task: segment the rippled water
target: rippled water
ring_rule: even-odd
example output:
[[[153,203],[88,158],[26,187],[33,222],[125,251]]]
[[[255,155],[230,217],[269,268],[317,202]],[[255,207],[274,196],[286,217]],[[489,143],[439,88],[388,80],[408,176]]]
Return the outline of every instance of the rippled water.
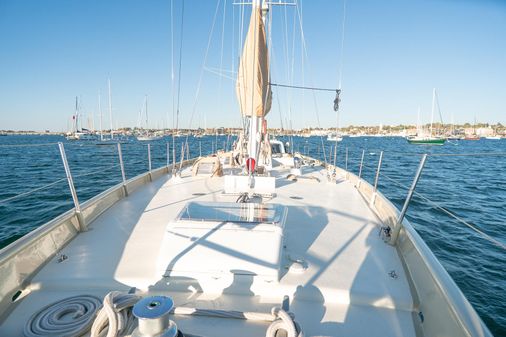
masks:
[[[423,152],[429,154],[417,191],[501,242],[506,243],[506,140],[459,141],[441,146],[422,146],[410,145],[402,138],[359,137],[361,138],[346,138],[338,145],[337,162],[342,168],[346,166],[346,147],[348,151],[348,169],[358,174],[362,150],[365,150],[363,177],[373,183],[380,152],[384,152],[378,188],[400,209]],[[0,138],[0,248],[74,206],[73,205],[56,142],[64,142],[80,203],[119,182],[121,178],[116,145],[98,146],[81,142],[68,142],[57,136],[9,136]],[[407,217],[471,302],[494,335],[506,337],[506,252],[416,195],[410,206]],[[131,141],[121,145],[128,179],[147,170],[147,144]],[[200,139],[190,138],[190,153],[192,157],[210,152],[215,149],[230,146],[231,138],[213,136]],[[293,146],[296,151],[323,158],[322,141],[319,137],[293,138]],[[152,142],[151,149],[153,169],[167,164],[167,139]],[[60,180],[55,185],[5,203],[1,203],[5,199]],[[486,154],[493,152],[503,155],[460,156],[465,153]],[[183,138],[178,138],[176,146],[179,160]],[[329,161],[330,143],[323,140],[326,147],[326,156]],[[39,146],[19,146],[31,144]]]

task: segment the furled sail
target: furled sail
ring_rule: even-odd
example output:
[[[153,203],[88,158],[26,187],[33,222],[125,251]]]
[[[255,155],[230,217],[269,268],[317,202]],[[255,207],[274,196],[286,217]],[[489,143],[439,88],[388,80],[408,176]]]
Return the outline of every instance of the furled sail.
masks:
[[[269,73],[269,61],[267,48],[265,27],[262,18],[261,7],[253,7],[248,32],[245,41],[239,67],[236,89],[241,111],[243,116],[250,116],[263,117],[270,111],[272,98],[271,88],[269,82],[270,78]]]

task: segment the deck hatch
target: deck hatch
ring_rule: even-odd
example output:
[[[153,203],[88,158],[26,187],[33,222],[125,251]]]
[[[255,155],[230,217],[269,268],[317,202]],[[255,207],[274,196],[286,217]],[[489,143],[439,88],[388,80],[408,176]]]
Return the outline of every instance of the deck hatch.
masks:
[[[286,206],[275,204],[193,201],[186,204],[175,219],[168,223],[160,249],[157,265],[157,269],[161,275],[178,275],[188,277],[193,277],[205,275],[224,280],[232,276],[234,270],[264,278],[271,281],[279,280],[283,243],[283,233],[288,211]]]
[[[176,221],[211,222],[241,223],[258,224],[260,223],[276,225],[280,223],[283,217],[284,207],[280,205],[272,204],[246,203],[206,202],[188,202],[179,214]]]

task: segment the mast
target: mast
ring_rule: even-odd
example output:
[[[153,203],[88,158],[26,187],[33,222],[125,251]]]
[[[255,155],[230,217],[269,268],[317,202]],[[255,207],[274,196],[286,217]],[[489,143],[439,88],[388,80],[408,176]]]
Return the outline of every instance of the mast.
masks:
[[[420,106],[418,106],[417,119],[417,136],[421,136],[422,133],[420,127],[420,114],[421,110]]]
[[[94,125],[95,121],[94,116],[95,115],[93,111],[91,111],[91,128],[94,134],[95,132],[95,123]]]
[[[74,128],[74,133],[78,132],[78,115],[79,110],[78,109],[78,96],[76,96],[75,105],[75,111]]]
[[[249,117],[250,121],[249,126],[250,126],[249,130],[248,149],[248,157],[254,159],[258,165],[257,150],[259,146],[258,142],[259,125],[263,119],[258,117],[252,112],[251,116]],[[268,9],[268,5],[261,0],[255,0],[252,4],[252,13],[254,13],[258,8],[262,8],[262,21],[265,27],[266,14]],[[254,86],[254,79],[253,77],[251,85]],[[253,14],[251,18],[253,21]],[[255,39],[258,39],[257,35]]]
[[[253,167],[257,165],[262,139],[260,128],[265,116],[269,111],[271,107],[271,95],[269,68],[269,59],[265,27],[265,23],[269,7],[268,3],[263,0],[254,0],[252,3],[252,11],[247,35],[245,41],[239,66],[236,87],[237,94],[243,116],[248,122],[247,147],[248,161]],[[250,174],[255,170],[248,168]]]
[[[148,109],[147,94],[145,96],[145,109],[146,125],[146,129],[149,129],[148,122]]]
[[[112,112],[112,108],[111,91],[111,86],[110,79],[108,79],[108,87],[109,109],[110,127],[110,131],[111,141],[113,138],[113,129]]]
[[[432,107],[431,117],[430,130],[430,136],[432,139],[433,135],[433,120],[434,116],[435,102],[436,90],[437,89],[433,88],[433,92]]]
[[[99,90],[98,97],[98,107],[100,119],[99,117],[100,136],[100,140],[103,141],[103,135],[102,118],[101,101],[101,97],[100,92]]]
[[[451,118],[451,135],[453,136],[455,132],[454,127],[455,129],[454,124],[454,115],[452,111]]]

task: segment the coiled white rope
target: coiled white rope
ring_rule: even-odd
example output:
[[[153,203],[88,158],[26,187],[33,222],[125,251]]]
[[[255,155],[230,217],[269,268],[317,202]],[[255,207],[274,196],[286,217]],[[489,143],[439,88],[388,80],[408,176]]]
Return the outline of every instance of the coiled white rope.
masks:
[[[132,313],[132,308],[142,297],[132,294],[127,294],[117,291],[112,291],[105,296],[102,304],[99,298],[89,295],[83,295],[66,298],[46,306],[34,314],[25,325],[24,332],[24,337],[48,337],[52,336],[67,337],[81,336],[91,330],[91,337],[117,337],[131,334],[136,325],[136,319]],[[172,309],[171,314],[179,315],[204,316],[218,318],[227,318],[271,322],[266,333],[266,337],[276,337],[279,331],[286,331],[286,337],[305,337],[298,323],[294,321],[294,315],[278,307],[274,307],[270,313],[247,312],[223,310],[177,307]]]
[[[266,337],[276,337],[279,330],[283,330],[286,331],[286,337],[304,337],[304,334],[299,325],[294,320],[294,315],[278,307],[274,307],[271,312],[276,318],[269,326],[266,332]]]
[[[100,299],[94,296],[88,295],[81,295],[64,299],[53,303],[46,306],[31,316],[24,328],[23,332],[25,337],[45,337],[54,336],[67,337],[80,336],[85,333],[88,332],[93,323],[96,312],[101,305]]]
[[[103,306],[98,313],[96,318],[91,328],[91,337],[112,337],[128,335],[132,332],[135,326],[135,318],[132,313],[132,307],[139,301],[140,297],[132,294],[127,294],[117,291],[112,291],[105,296],[103,302]]]

